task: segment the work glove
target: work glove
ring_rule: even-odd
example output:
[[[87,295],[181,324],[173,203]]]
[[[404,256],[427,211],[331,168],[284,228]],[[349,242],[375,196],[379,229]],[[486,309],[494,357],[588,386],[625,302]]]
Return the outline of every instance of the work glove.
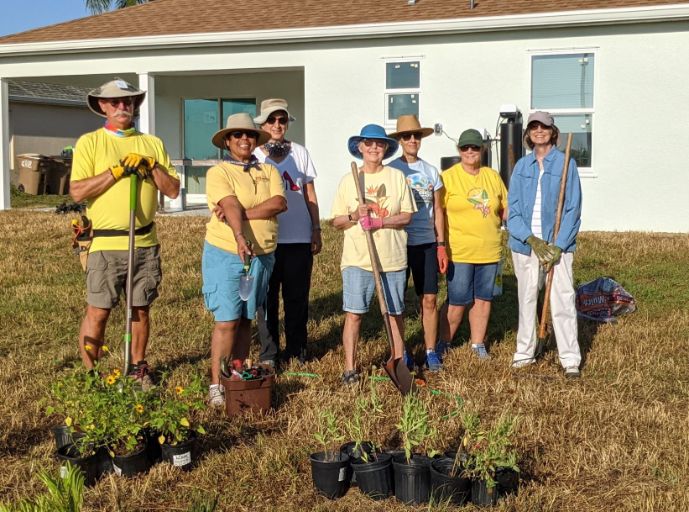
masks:
[[[526,241],[531,247],[534,253],[539,260],[540,264],[545,266],[551,258],[553,254],[547,243],[543,240],[532,235]]]
[[[110,167],[110,171],[112,175],[116,182],[125,175],[126,171],[126,167],[119,163]]]
[[[155,167],[156,163],[155,159],[152,157],[145,156],[135,153],[130,153],[121,160],[121,164],[126,168],[138,169],[139,167],[143,167],[150,172]]]
[[[382,228],[383,226],[383,218],[373,218],[367,215],[360,218],[359,222],[361,226],[364,231],[369,231]]]
[[[544,266],[546,273],[549,272],[554,265],[557,264],[560,259],[562,251],[559,247],[553,244],[549,244],[548,247],[552,252],[552,256]]]
[[[442,275],[446,273],[449,261],[447,254],[446,247],[438,245],[437,248],[437,259],[438,263],[439,271]]]

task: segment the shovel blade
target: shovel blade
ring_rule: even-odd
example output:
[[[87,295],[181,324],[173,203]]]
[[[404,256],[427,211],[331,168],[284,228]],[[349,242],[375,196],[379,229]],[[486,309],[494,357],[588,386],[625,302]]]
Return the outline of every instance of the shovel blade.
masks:
[[[253,290],[253,286],[254,276],[241,276],[239,284],[239,295],[242,301],[247,301],[250,297]]]
[[[415,389],[415,382],[413,376],[402,358],[394,359],[392,357],[385,363],[384,367],[391,380],[403,396],[407,394]]]

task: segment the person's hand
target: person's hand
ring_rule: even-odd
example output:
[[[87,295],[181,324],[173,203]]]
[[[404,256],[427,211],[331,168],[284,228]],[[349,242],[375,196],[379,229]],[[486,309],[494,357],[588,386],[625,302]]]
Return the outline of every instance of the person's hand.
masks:
[[[553,244],[549,244],[548,247],[552,252],[553,254],[552,256],[544,266],[546,273],[550,271],[554,265],[556,265],[560,259],[562,251],[559,247]]]
[[[121,160],[121,163],[125,168],[129,167],[130,168],[137,169],[140,167],[145,167],[149,172],[152,171],[156,164],[155,158],[142,155],[135,153],[130,153]]]
[[[353,220],[357,221],[364,217],[370,216],[369,215],[369,210],[368,206],[364,205],[357,207],[357,217]]]
[[[312,230],[311,241],[311,251],[313,255],[317,255],[321,252],[322,246],[321,229],[320,228]]]
[[[446,247],[438,245],[437,248],[437,258],[439,270],[440,274],[445,274],[449,263],[449,259],[447,255]]]
[[[243,263],[248,255],[250,258],[253,254],[245,236],[241,233],[235,234],[235,238],[237,245],[237,251],[238,255]]]
[[[369,216],[364,216],[359,219],[359,223],[364,231],[369,231],[382,228],[383,226],[383,218],[373,218]]]
[[[213,213],[218,219],[223,224],[226,220],[224,210],[219,204],[213,209]]]
[[[137,168],[125,167],[125,175],[136,175],[139,179],[144,180],[152,177],[152,171],[143,165]]]
[[[110,167],[110,171],[116,183],[120,179],[125,175],[126,169],[122,164],[118,163]]]
[[[545,266],[552,257],[553,253],[545,241],[532,235],[526,240],[539,260],[540,264]]]

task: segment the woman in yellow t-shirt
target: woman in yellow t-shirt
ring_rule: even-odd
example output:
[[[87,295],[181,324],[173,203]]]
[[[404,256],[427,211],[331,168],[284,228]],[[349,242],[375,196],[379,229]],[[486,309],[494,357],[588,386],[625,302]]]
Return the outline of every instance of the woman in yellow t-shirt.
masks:
[[[481,167],[480,149],[483,142],[481,134],[476,130],[471,129],[463,132],[458,141],[461,162],[442,173],[441,178],[443,182],[442,199],[445,210],[450,264],[447,271],[448,299],[440,314],[440,338],[437,351],[442,352],[447,350],[462,320],[464,312],[468,306],[472,350],[481,360],[489,357],[484,343],[493,295],[493,289],[501,253],[501,222],[506,219],[507,191],[498,172],[488,167]]]

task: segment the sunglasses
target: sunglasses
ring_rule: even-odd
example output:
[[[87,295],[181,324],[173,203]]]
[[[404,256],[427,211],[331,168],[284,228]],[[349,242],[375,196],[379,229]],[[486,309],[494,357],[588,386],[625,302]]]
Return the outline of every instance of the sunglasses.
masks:
[[[475,145],[466,145],[459,147],[460,151],[465,152],[470,150],[478,152],[479,150],[480,152],[480,147]]]
[[[134,104],[134,100],[135,99],[126,97],[124,98],[118,98],[110,99],[106,100],[108,104],[109,104],[113,107],[117,107],[121,104],[123,104],[128,107],[133,105]]]
[[[539,122],[532,122],[528,127],[529,130],[533,130],[540,129],[544,131],[548,131],[553,129],[552,127],[548,126],[545,125]]]
[[[411,133],[407,133],[402,135],[401,138],[403,141],[408,141],[412,139],[412,137],[416,140],[421,140],[422,138],[422,133],[420,132],[413,132]]]
[[[235,139],[240,139],[244,136],[246,136],[248,140],[249,139],[257,139],[257,133],[250,131],[241,131],[237,130],[239,131],[234,131],[229,133],[229,136]]]
[[[365,139],[362,141],[365,147],[370,147],[374,146],[377,148],[386,148],[388,144],[384,141],[372,139]]]
[[[277,117],[271,115],[271,116],[267,117],[266,121],[266,125],[267,124],[273,125],[276,121],[281,125],[286,125],[288,121],[289,120],[285,117]]]

